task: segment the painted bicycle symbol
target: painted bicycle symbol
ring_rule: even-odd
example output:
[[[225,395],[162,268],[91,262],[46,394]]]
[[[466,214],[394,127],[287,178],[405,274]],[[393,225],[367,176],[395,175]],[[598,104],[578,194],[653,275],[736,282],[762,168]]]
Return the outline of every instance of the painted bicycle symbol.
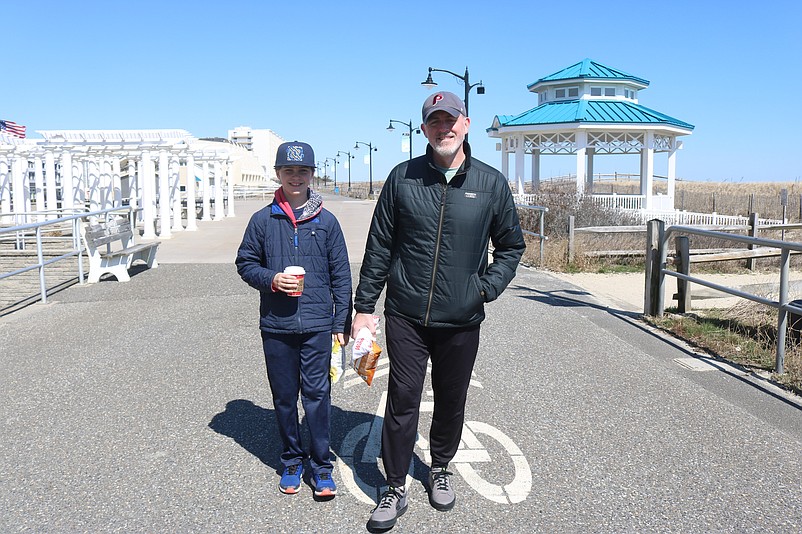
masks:
[[[487,423],[476,421],[465,421],[459,449],[449,466],[454,470],[480,495],[492,501],[503,504],[519,503],[525,500],[531,490],[532,478],[529,463],[518,446],[499,429]],[[376,486],[363,481],[359,474],[371,468],[375,471],[380,457],[381,431],[387,396],[386,391],[382,395],[373,419],[355,426],[344,438],[341,449],[340,460],[341,479],[356,498],[367,504],[376,504],[371,496],[376,494]],[[512,478],[505,484],[498,484],[484,478],[481,473],[481,464],[488,464],[499,461],[512,466]],[[415,446],[421,452],[426,463],[431,464],[431,456],[428,441],[418,432]],[[360,377],[350,370],[343,377],[346,389],[364,383]],[[389,374],[387,358],[380,360],[374,379]],[[420,413],[433,413],[434,402],[423,400],[420,405]],[[480,435],[487,443],[487,438],[498,443],[488,449],[482,442]],[[414,465],[414,458],[407,478],[407,484],[411,484]],[[479,380],[471,379],[471,386],[483,388]],[[426,397],[433,396],[430,390]],[[510,458],[500,458],[501,454]]]

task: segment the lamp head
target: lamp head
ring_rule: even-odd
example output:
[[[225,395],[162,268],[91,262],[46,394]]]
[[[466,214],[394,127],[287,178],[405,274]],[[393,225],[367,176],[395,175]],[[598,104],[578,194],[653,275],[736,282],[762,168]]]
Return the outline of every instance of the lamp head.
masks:
[[[422,85],[428,89],[432,89],[433,87],[437,86],[437,83],[433,81],[432,77],[431,76],[431,68],[430,70],[425,81],[421,82],[421,86]]]
[[[485,88],[483,85],[479,85],[478,87],[477,85],[477,94],[485,94]]]
[[[393,120],[391,120],[388,127],[387,128],[388,131],[393,131],[396,129],[393,126],[392,121]]]

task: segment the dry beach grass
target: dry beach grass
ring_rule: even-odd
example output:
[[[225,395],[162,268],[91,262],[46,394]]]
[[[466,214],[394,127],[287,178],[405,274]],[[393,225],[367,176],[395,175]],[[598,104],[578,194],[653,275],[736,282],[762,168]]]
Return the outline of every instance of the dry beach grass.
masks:
[[[622,215],[596,207],[589,202],[577,201],[571,190],[573,183],[546,183],[538,195],[537,204],[548,207],[545,224],[547,239],[542,265],[539,256],[539,240],[527,236],[528,246],[523,262],[550,270],[595,294],[600,294],[611,301],[630,305],[630,310],[642,311],[644,255],[595,257],[587,252],[602,250],[645,250],[645,234],[585,234],[576,240],[573,261],[567,262],[567,222],[569,215],[575,216],[575,227],[630,225],[634,223]],[[798,393],[802,392],[802,353],[796,340],[788,338],[784,375],[773,374],[777,329],[777,311],[771,307],[736,298],[720,299],[720,307],[707,303],[703,309],[697,304],[693,313],[683,314],[671,313],[677,308],[669,308],[663,320],[651,320],[654,325],[690,342],[701,350],[742,366]],[[683,202],[685,210],[708,213],[714,210],[719,214],[744,216],[756,211],[761,218],[782,219],[783,214],[789,222],[800,222],[801,215],[802,186],[798,183],[733,183],[677,182],[677,207]],[[778,284],[778,258],[756,259],[753,270],[747,270],[745,260],[693,265],[693,273],[732,278],[721,285],[740,284],[759,275]],[[622,181],[600,183],[593,191],[603,193],[612,191],[622,194],[635,194],[638,184]],[[796,230],[759,232],[761,237],[802,242],[802,232]],[[690,248],[719,248],[733,245],[696,238]],[[534,214],[523,211],[521,217],[524,228],[537,228]],[[799,278],[800,257],[793,257],[792,262],[793,277]],[[668,297],[665,305],[672,305]],[[802,296],[791,294],[791,299]],[[777,296],[765,295],[776,300]]]

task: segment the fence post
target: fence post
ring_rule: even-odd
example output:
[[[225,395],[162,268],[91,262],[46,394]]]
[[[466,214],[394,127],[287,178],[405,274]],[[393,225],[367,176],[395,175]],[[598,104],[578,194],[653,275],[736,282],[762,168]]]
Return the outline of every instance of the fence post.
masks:
[[[568,261],[569,265],[573,263],[574,255],[574,240],[575,236],[574,232],[575,224],[575,216],[571,215],[568,222]]]
[[[646,233],[646,252],[644,304],[644,314],[651,316],[663,316],[663,277],[662,268],[664,224],[663,220],[653,219],[647,222]]]
[[[675,240],[676,252],[675,264],[678,272],[687,276],[690,274],[690,259],[689,238],[686,236],[677,236]],[[685,313],[691,310],[691,295],[689,281],[677,277],[677,292],[678,312]]]
[[[751,237],[757,237],[758,229],[758,215],[755,211],[749,214],[748,227],[749,225],[748,234]],[[746,262],[746,268],[749,270],[753,270],[755,266],[755,258],[748,258]],[[747,246],[747,250],[753,250],[754,246],[751,242]]]
[[[788,310],[787,312],[789,282],[788,278],[790,262],[790,249],[783,248],[781,254],[780,283],[779,292],[778,325],[775,370],[777,374],[784,374],[784,362],[786,338],[787,320]]]

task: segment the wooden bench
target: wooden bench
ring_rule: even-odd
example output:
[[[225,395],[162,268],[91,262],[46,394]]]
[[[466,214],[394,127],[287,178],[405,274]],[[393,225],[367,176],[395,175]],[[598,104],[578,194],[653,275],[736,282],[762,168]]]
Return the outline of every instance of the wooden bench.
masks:
[[[133,233],[129,219],[125,217],[113,217],[104,222],[84,222],[81,226],[81,235],[89,257],[89,266],[88,283],[98,282],[103,274],[109,273],[115,276],[118,281],[123,282],[131,280],[128,271],[134,261],[141,260],[147,263],[148,268],[157,268],[156,251],[160,242],[156,241],[146,243],[134,244]]]

